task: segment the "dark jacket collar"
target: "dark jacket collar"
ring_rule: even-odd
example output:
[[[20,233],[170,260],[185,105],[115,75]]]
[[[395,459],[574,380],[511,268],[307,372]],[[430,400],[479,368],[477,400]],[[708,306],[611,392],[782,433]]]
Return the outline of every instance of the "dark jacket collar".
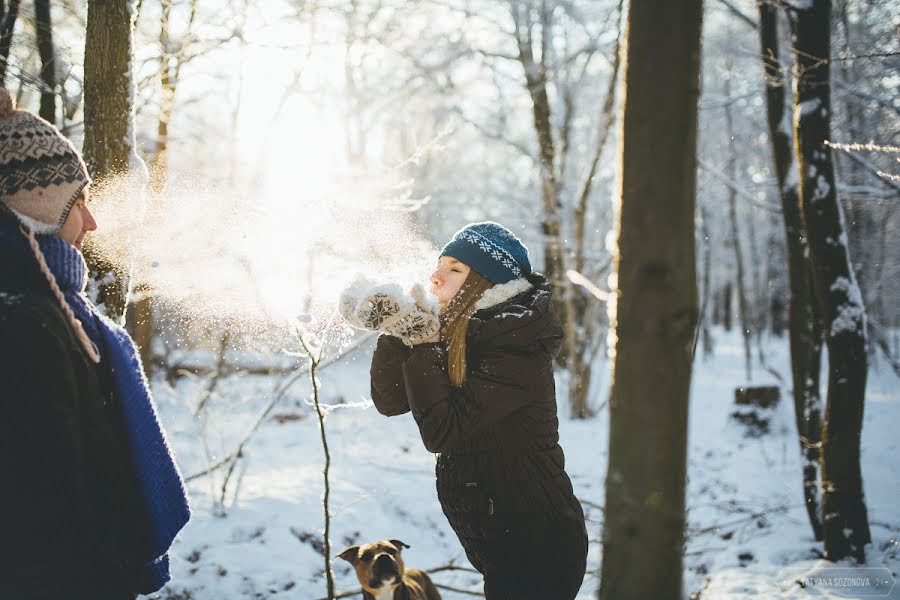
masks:
[[[540,273],[534,273],[527,278],[528,287],[512,297],[477,311],[470,320],[468,337],[469,343],[478,346],[492,346],[510,350],[520,349],[526,351],[538,345],[555,357],[558,353],[562,343],[563,332],[559,321],[552,309],[552,294],[549,281]]]

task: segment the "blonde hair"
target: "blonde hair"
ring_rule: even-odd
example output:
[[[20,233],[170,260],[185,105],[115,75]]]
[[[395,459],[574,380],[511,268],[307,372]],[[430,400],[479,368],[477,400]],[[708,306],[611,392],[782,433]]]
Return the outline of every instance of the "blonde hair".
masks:
[[[465,380],[467,364],[466,359],[466,337],[469,321],[476,309],[476,304],[486,291],[495,285],[475,270],[471,270],[461,288],[440,314],[441,326],[441,338],[445,341],[448,352],[448,371],[451,383],[455,386],[461,386]]]
[[[95,363],[99,363],[101,358],[97,347],[88,337],[81,322],[74,314],[49,267],[32,230],[24,226],[20,226],[20,231],[26,238],[39,265],[41,271],[48,282],[53,293],[59,303],[62,310],[73,329],[76,336],[89,358]]]

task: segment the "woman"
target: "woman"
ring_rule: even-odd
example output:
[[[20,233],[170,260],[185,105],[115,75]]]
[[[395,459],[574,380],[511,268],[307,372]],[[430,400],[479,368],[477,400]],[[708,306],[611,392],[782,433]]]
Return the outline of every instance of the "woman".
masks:
[[[134,345],[124,330],[100,315],[83,294],[87,271],[80,249],[86,234],[98,227],[87,203],[90,179],[80,153],[50,123],[16,108],[7,90],[0,88],[0,394],[0,469],[4,483],[0,491],[0,598],[22,600],[122,600],[158,590],[169,579],[167,551],[174,537],[189,518],[187,497],[158,421]]]
[[[413,303],[380,290],[365,298],[356,314],[371,328],[390,334],[379,336],[371,367],[372,398],[378,410],[389,417],[412,411],[426,449],[437,454],[437,494],[444,512],[473,565],[485,576],[485,596],[490,600],[570,600],[576,596],[583,579],[588,545],[583,513],[564,468],[564,456],[560,446],[552,365],[563,341],[561,327],[551,308],[551,292],[547,279],[531,270],[527,249],[509,230],[493,222],[466,225],[444,248],[430,283],[439,307],[440,343],[431,335],[422,301]]]

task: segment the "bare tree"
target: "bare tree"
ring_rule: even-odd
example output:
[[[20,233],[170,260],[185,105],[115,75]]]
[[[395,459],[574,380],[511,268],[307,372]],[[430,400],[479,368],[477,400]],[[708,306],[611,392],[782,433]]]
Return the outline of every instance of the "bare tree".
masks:
[[[562,238],[561,206],[557,168],[558,151],[554,133],[548,89],[548,63],[553,34],[553,3],[543,1],[539,3],[510,0],[510,11],[513,19],[515,39],[527,89],[532,102],[533,125],[537,136],[542,205],[541,229],[544,242],[544,270],[554,292],[554,309],[567,333],[571,332],[569,292],[571,288],[565,281],[566,271]],[[566,363],[571,352],[565,348],[561,354],[561,360]],[[537,46],[539,54],[534,54]]]
[[[829,374],[822,447],[823,534],[826,559],[837,560],[850,556],[864,562],[864,545],[871,541],[861,476],[860,447],[867,374],[867,349],[866,316],[862,298],[850,260],[843,217],[838,200],[831,149],[825,143],[830,137],[831,102],[830,91],[831,0],[809,0],[790,8],[794,61],[794,96],[795,149],[800,173],[800,196],[812,267],[814,292],[823,310],[825,337],[828,352]]]
[[[785,234],[790,296],[789,303],[789,331],[795,417],[803,460],[803,485],[806,507],[815,538],[822,540],[821,507],[818,485],[821,435],[822,401],[819,389],[819,377],[821,361],[821,328],[811,287],[811,272],[800,206],[797,173],[793,155],[793,134],[786,102],[786,73],[781,64],[778,39],[778,15],[776,7],[766,0],[759,0],[758,5],[760,19],[759,30],[765,74],[767,119],[775,171],[780,195]]]
[[[17,20],[20,0],[10,0],[9,5],[5,6],[5,0],[0,0],[0,86],[5,85],[6,74],[13,36],[15,24]]]
[[[84,113],[85,119],[84,158],[93,177],[99,186],[113,177],[127,173],[132,163],[139,160],[134,149],[133,117],[132,56],[133,3],[129,0],[89,0],[85,49]],[[110,318],[121,321],[125,316],[130,290],[130,279],[126,269],[110,261],[88,246],[86,256],[97,291],[97,304],[103,307]]]
[[[625,66],[625,98],[621,147],[621,175],[615,327],[616,335],[614,376],[610,399],[610,433],[601,576],[599,599],[682,599],[682,556],[684,540],[688,401],[691,377],[693,340],[698,317],[695,258],[695,185],[702,7],[701,0],[673,3],[633,0],[629,9]],[[654,165],[653,177],[646,174],[648,164]]]
[[[734,252],[736,269],[735,278],[738,301],[739,320],[744,344],[745,364],[745,373],[748,381],[752,380],[751,319],[746,282],[746,272],[742,247],[742,237],[740,231],[737,210],[737,188],[733,185],[728,187],[729,218],[731,227],[731,244]],[[735,136],[733,112],[733,100],[731,96],[731,68],[724,79],[725,93],[724,113],[726,126],[725,131],[727,138],[729,153],[726,168],[727,177],[732,182],[736,181],[738,155],[735,143]]]
[[[56,73],[55,50],[53,40],[53,32],[49,0],[34,0],[36,40],[41,62],[40,78],[43,84],[41,92],[39,115],[50,123],[56,123]]]

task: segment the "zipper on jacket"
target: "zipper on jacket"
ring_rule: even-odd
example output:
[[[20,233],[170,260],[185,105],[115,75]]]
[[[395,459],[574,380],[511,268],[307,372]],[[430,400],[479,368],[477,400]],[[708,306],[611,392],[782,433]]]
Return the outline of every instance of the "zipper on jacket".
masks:
[[[489,504],[489,510],[488,512],[489,516],[493,516],[494,512],[494,503],[492,498],[488,498]]]

